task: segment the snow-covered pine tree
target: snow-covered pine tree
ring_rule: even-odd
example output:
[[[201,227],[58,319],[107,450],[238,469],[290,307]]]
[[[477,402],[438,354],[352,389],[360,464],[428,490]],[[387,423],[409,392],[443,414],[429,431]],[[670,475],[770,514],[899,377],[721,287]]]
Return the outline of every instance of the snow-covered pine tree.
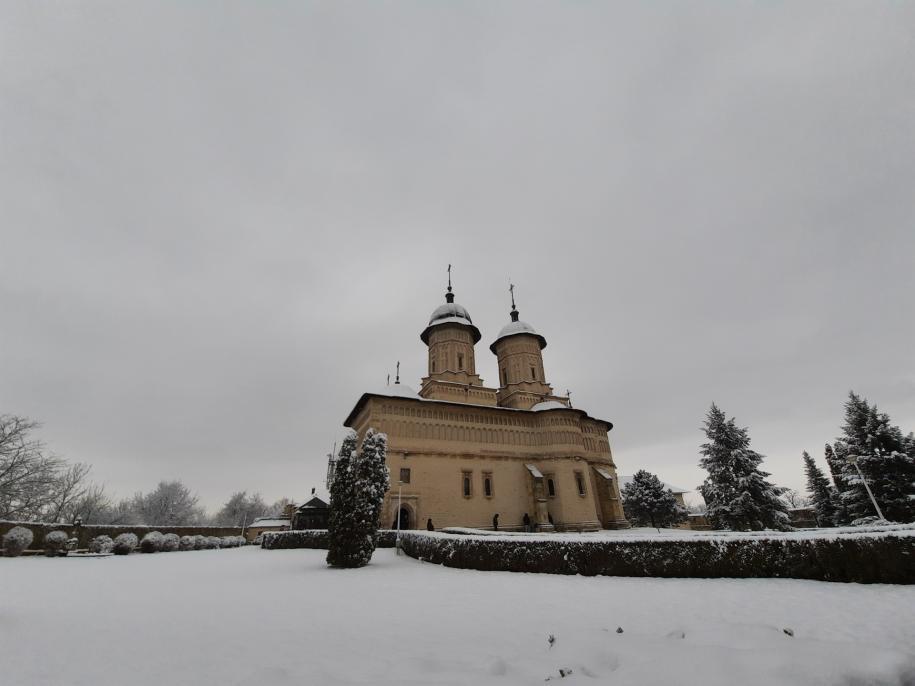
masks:
[[[356,494],[354,516],[355,526],[359,533],[359,567],[369,563],[377,543],[378,533],[378,524],[380,519],[384,496],[389,487],[389,475],[386,463],[386,435],[369,428],[363,440],[358,461],[355,466],[354,493]]]
[[[829,480],[816,464],[814,460],[805,450],[802,455],[804,463],[808,490],[811,496],[816,514],[817,524],[821,527],[830,527],[835,525],[838,516],[837,495]]]
[[[649,525],[657,529],[684,521],[687,516],[687,510],[678,503],[671,489],[665,489],[664,485],[657,476],[644,470],[639,470],[622,490],[623,508],[627,518],[631,521],[641,525]]]
[[[857,456],[857,463],[886,518],[892,521],[915,522],[915,451],[912,443],[897,427],[892,425],[888,415],[878,411],[876,405],[869,405],[867,400],[851,391],[845,405],[845,421],[842,427],[842,436],[837,440],[834,452],[841,471],[836,483],[842,482],[841,499],[851,520],[875,516],[876,512],[855,466],[847,462],[847,456]]]
[[[785,490],[766,481],[769,474],[759,469],[763,456],[749,448],[750,441],[747,428],[737,427],[734,418],[727,419],[725,414],[713,403],[707,415],[704,428],[708,441],[701,446],[702,457],[699,464],[708,471],[709,475],[700,487],[700,491],[708,507],[708,517],[714,528],[738,530],[790,529],[786,504],[779,497]]]
[[[337,567],[357,567],[359,544],[354,515],[355,505],[354,483],[355,479],[354,463],[357,438],[355,432],[350,432],[343,441],[337,457],[333,481],[330,488],[330,507],[328,527],[328,547],[327,564]]]

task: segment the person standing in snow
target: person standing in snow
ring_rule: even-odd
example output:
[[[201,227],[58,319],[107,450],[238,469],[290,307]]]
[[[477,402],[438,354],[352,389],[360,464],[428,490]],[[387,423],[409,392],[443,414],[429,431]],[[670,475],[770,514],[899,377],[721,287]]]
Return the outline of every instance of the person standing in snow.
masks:
[[[498,523],[499,515],[500,514],[496,513],[493,518],[493,529],[494,531],[498,531]]]
[[[525,513],[523,517],[523,523],[525,532],[531,532],[531,520],[528,513]]]
[[[427,531],[434,531],[434,526],[430,517],[427,520],[427,526],[426,524]]]

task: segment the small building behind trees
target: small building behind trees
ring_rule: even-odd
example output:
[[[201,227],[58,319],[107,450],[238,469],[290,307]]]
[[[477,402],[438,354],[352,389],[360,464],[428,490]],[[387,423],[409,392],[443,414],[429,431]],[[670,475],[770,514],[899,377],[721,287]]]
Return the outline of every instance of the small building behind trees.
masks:
[[[330,509],[328,504],[316,495],[296,509],[292,517],[292,529],[296,530],[309,529],[326,529],[328,526],[329,515]]]

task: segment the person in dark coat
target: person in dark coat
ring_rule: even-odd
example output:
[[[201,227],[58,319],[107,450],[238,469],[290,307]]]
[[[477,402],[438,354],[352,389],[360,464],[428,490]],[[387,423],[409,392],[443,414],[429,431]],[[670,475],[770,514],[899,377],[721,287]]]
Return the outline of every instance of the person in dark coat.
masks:
[[[431,518],[428,518],[426,527],[428,531],[434,531],[434,527]]]
[[[499,515],[500,514],[496,513],[493,518],[493,530],[497,531],[498,529],[499,521]]]
[[[524,529],[527,533],[531,531],[531,520],[529,514],[525,513],[523,517],[523,521]]]

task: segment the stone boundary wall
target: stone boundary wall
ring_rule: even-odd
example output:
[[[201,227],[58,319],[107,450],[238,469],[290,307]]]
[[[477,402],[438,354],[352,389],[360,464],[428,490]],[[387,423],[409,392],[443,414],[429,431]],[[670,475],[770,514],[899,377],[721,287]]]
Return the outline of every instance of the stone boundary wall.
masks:
[[[810,538],[758,537],[754,538],[675,540],[606,540],[590,541],[502,539],[494,537],[476,537],[410,531],[401,533],[401,546],[406,555],[444,566],[478,570],[639,577],[744,578],[789,578],[844,582],[915,584],[915,535],[907,531]]]
[[[328,533],[326,529],[311,529],[307,530],[297,530],[277,532],[263,532],[261,547],[268,550],[279,549],[328,549]],[[379,530],[377,548],[394,548],[396,539],[396,530]]]
[[[146,533],[153,531],[158,531],[163,534],[174,533],[180,536],[191,535],[215,536],[219,537],[241,535],[241,527],[183,526],[108,525],[83,525],[76,527],[71,524],[55,524],[31,522],[0,521],[0,539],[9,530],[17,526],[22,526],[31,530],[34,538],[29,550],[42,550],[45,535],[56,530],[65,531],[69,537],[77,536],[79,543],[78,548],[87,548],[90,540],[100,535],[107,535],[113,538],[122,533],[133,533],[141,540]]]

